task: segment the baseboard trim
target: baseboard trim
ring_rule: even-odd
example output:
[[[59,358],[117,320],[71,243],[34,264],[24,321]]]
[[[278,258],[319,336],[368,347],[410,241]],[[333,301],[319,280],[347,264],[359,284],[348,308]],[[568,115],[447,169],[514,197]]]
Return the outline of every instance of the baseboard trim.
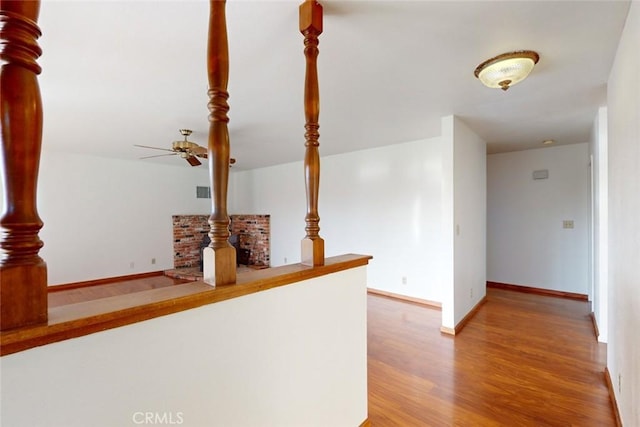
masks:
[[[88,287],[129,280],[134,280],[163,275],[163,271],[155,271],[153,272],[142,273],[99,279],[65,284],[48,286],[48,292],[55,292],[68,290]]]
[[[358,426],[361,427],[371,427],[372,425],[368,418],[367,418]]]
[[[595,336],[597,341],[599,335],[599,329],[597,323],[596,317],[594,312],[591,312],[590,314],[590,318],[591,318]]]
[[[456,334],[456,332],[454,328],[444,327],[446,326],[441,326],[440,328],[440,332],[447,335],[455,336]]]
[[[588,301],[588,295],[584,294],[538,288],[497,282],[487,281],[485,285],[489,288],[493,288],[511,290],[526,293],[564,298],[583,301]]]
[[[460,333],[464,327],[487,301],[486,294],[467,314],[454,328],[444,327],[446,326],[441,326],[440,331],[445,334],[454,336]]]
[[[604,372],[604,378],[608,391],[610,399],[611,404],[615,415],[616,423],[617,427],[623,427],[622,421],[618,407],[613,384],[611,378],[610,372],[606,366]]]
[[[367,288],[367,292],[371,294],[382,296],[395,299],[426,306],[432,308],[441,310],[441,303],[434,301],[427,300],[408,296],[403,295],[371,288]]]

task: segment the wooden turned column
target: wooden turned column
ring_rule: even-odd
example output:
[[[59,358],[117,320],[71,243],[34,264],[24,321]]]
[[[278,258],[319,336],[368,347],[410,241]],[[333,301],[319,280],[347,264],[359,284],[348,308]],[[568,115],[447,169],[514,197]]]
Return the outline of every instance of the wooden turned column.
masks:
[[[319,115],[319,91],[317,69],[318,43],[318,37],[322,32],[322,7],[316,0],[307,0],[299,6],[299,20],[300,30],[304,37],[304,51],[306,63],[304,102],[306,123],[304,168],[307,209],[305,220],[306,224],[305,229],[306,234],[301,244],[301,262],[306,265],[313,266],[319,266],[324,265],[324,241],[319,235],[319,226],[318,201],[320,172],[318,119]]]
[[[212,196],[212,213],[209,219],[210,229],[209,236],[211,240],[209,247],[205,248],[203,254],[204,272],[204,282],[213,285],[231,284],[236,282],[236,254],[235,249],[228,241],[230,235],[229,228],[230,221],[227,211],[227,197],[230,159],[230,151],[228,125],[228,116],[229,106],[227,100],[229,96],[227,91],[229,70],[229,60],[225,10],[226,2],[222,0],[210,0],[210,12],[208,46],[208,58],[209,100],[208,107],[210,112],[209,119],[208,157]]]
[[[47,322],[47,277],[46,264],[38,254],[43,243],[37,235],[43,224],[37,212],[36,193],[42,134],[42,107],[37,75],[42,71],[36,60],[42,53],[36,41],[41,34],[37,21],[40,5],[40,1],[13,1],[1,0],[0,5],[0,59],[2,63],[0,74],[0,120],[2,144],[0,169],[4,193],[4,210],[0,219],[0,247],[2,251],[0,262],[0,297],[1,303],[0,330],[4,330]]]

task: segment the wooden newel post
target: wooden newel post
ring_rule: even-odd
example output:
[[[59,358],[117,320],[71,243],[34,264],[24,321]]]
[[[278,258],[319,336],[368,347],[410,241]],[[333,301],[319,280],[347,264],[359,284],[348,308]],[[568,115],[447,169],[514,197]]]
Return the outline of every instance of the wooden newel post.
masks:
[[[317,67],[318,45],[318,37],[322,32],[323,8],[316,0],[307,0],[299,6],[299,20],[300,30],[304,37],[304,52],[306,60],[305,87],[304,100],[306,124],[305,142],[305,155],[304,164],[307,207],[305,230],[306,234],[301,244],[301,262],[306,265],[315,266],[324,265],[324,241],[319,235],[319,225],[318,202],[320,171],[318,122],[319,114],[319,91]]]
[[[229,226],[230,222],[227,210],[227,197],[230,159],[230,151],[228,125],[229,118],[227,114],[229,110],[228,99],[229,95],[227,91],[229,70],[229,59],[225,10],[226,2],[222,0],[210,0],[210,12],[208,46],[209,116],[208,160],[212,193],[212,213],[209,219],[211,244],[204,251],[203,255],[204,269],[204,281],[212,285],[232,284],[236,282],[236,254],[235,249],[228,241],[230,235]]]
[[[0,295],[1,305],[0,330],[4,330],[47,322],[47,275],[46,264],[38,254],[44,243],[37,236],[43,225],[37,211],[36,194],[42,135],[42,106],[37,76],[42,70],[35,60],[42,54],[36,40],[41,34],[37,21],[40,5],[39,1],[4,1],[0,2],[0,59],[2,63],[0,74],[0,120],[2,143],[0,170],[4,189],[4,211],[0,219],[0,247],[2,251],[0,262]]]

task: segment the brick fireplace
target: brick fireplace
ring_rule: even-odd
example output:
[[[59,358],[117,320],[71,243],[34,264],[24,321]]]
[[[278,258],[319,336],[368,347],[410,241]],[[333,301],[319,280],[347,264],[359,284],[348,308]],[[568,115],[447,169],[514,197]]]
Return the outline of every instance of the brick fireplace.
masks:
[[[270,215],[240,214],[230,215],[231,221],[230,233],[238,236],[239,247],[248,251],[247,266],[268,267],[270,263]],[[200,264],[200,249],[203,239],[209,231],[208,215],[173,215],[173,226],[174,268],[198,268]]]

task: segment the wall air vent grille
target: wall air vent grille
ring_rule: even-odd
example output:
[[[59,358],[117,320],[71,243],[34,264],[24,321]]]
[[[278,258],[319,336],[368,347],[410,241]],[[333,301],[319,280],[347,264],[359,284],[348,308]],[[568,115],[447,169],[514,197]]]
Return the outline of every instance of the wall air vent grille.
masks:
[[[209,199],[211,198],[210,187],[206,186],[197,186],[196,189],[196,197],[200,199]]]

